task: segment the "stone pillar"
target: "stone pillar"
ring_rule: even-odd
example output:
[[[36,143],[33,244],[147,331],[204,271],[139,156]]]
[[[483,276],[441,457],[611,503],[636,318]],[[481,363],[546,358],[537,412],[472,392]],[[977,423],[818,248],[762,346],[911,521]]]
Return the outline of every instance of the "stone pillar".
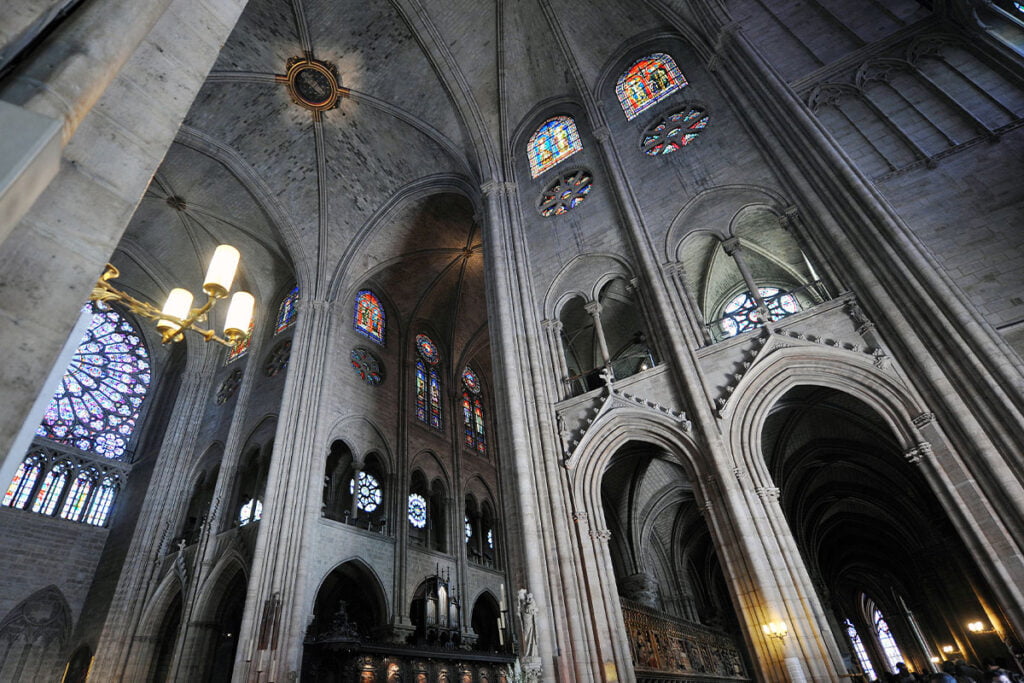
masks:
[[[565,360],[565,351],[561,336],[563,325],[560,320],[546,319],[540,323],[545,330],[549,347],[551,352],[553,370],[558,383],[560,397],[565,398],[571,396],[571,387],[566,382],[569,376],[568,367]]]
[[[121,237],[155,170],[166,154],[191,103],[245,5],[245,0],[172,0],[161,15],[159,8],[167,2],[123,2],[87,2],[103,30],[77,42],[52,47],[61,50],[85,50],[84,54],[68,53],[60,64],[89,71],[86,99],[72,98],[71,118],[80,121],[64,151],[61,169],[0,246],[0,269],[5,275],[0,287],[0,318],[19,322],[0,327],[0,345],[5,351],[5,362],[0,371],[0,391],[6,399],[0,407],[0,454],[8,451],[77,317],[77,313]],[[43,90],[60,80],[60,72],[49,72],[41,57],[34,55],[19,73],[42,75]],[[0,471],[0,479],[9,481],[19,462],[7,459]],[[125,13],[108,11],[111,6],[123,6]],[[6,89],[0,97],[16,97]]]
[[[159,452],[147,495],[139,513],[139,518],[97,648],[90,676],[98,680],[145,680],[163,615],[153,615],[155,622],[143,623],[142,619],[161,578],[159,572],[177,529],[181,513],[188,503],[192,483],[189,479],[199,432],[195,427],[202,420],[212,389],[212,382],[219,357],[211,347],[200,344],[189,350],[186,368]]]
[[[313,598],[309,593],[310,567],[305,561],[314,551],[315,526],[319,518],[321,481],[328,445],[316,440],[321,395],[332,315],[328,302],[310,297],[301,301],[290,366],[282,399],[280,423],[271,462],[262,517],[252,564],[233,680],[238,681],[289,681],[298,676],[304,637]]]
[[[364,462],[353,459],[353,472],[351,481],[354,482],[349,512],[349,522],[354,524],[358,517],[359,477],[363,470]]]
[[[594,321],[595,331],[604,367],[610,368],[611,364],[611,360],[601,320],[600,314],[602,310],[602,306],[599,302],[593,301],[588,303],[584,307],[585,311],[590,314]]]
[[[722,242],[722,247],[726,254],[732,257],[738,268],[752,298],[755,302],[763,323],[771,322],[771,314],[760,293],[759,288],[755,281],[748,265],[740,242],[738,238],[732,237]]]

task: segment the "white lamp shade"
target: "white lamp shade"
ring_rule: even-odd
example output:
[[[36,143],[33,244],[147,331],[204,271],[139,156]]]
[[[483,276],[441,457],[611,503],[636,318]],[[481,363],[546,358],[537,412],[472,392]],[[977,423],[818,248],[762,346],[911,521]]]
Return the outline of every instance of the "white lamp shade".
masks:
[[[161,312],[167,315],[180,319],[187,319],[193,302],[193,294],[188,290],[181,288],[174,288],[170,292]],[[181,328],[178,323],[165,319],[160,319],[157,323],[157,328],[163,332],[169,330],[176,331]]]
[[[223,297],[230,291],[240,258],[239,250],[229,245],[219,245],[215,251],[210,263],[204,282],[203,289],[212,296]]]
[[[239,291],[232,296],[227,313],[224,329],[226,335],[244,337],[248,332],[255,304],[254,298],[249,292]]]

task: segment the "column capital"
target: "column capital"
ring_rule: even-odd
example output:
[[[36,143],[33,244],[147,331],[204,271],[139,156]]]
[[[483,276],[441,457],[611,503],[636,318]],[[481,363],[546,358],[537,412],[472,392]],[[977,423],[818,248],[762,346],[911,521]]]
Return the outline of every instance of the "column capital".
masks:
[[[561,331],[563,327],[562,321],[557,319],[545,319],[541,321],[541,325],[543,328],[557,332]]]
[[[605,125],[592,129],[592,134],[599,142],[604,143],[611,138],[610,129]]]
[[[914,446],[907,449],[904,453],[904,457],[906,461],[912,464],[919,464],[933,455],[932,445],[928,442],[919,442]]]
[[[496,194],[497,195],[513,195],[517,189],[516,182],[506,181],[500,181],[492,180],[481,184],[480,189],[486,195]]]
[[[601,312],[603,307],[601,303],[597,301],[592,301],[584,305],[584,310],[592,316],[597,318]]]
[[[739,238],[735,237],[731,237],[721,242],[721,246],[726,253],[731,256],[737,252],[741,251],[741,244]]]

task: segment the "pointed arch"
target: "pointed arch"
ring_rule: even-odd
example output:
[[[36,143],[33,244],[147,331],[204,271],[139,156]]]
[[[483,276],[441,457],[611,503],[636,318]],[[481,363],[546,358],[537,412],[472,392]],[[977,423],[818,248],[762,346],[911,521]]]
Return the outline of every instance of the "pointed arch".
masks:
[[[663,99],[687,85],[687,81],[671,56],[661,51],[642,58],[633,63],[619,78],[616,85],[616,94],[628,120],[632,120],[639,114]]]
[[[62,655],[71,633],[72,617],[70,608],[61,590],[54,585],[49,585],[37,591],[15,606],[0,622],[0,642],[8,644],[0,656],[0,680],[52,680],[59,675],[57,669],[63,662]]]
[[[527,154],[532,177],[537,177],[574,154],[583,149],[576,123],[572,117],[565,115],[550,118],[540,125],[530,138],[527,144]]]

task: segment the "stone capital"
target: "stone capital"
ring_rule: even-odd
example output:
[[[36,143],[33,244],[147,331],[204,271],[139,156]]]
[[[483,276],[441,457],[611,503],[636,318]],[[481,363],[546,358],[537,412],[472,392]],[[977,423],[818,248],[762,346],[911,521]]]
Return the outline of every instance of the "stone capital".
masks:
[[[916,428],[921,429],[935,422],[936,418],[934,413],[930,412],[924,412],[912,418],[912,422]]]
[[[594,539],[601,542],[607,543],[610,539],[612,534],[610,530],[606,529],[595,529],[590,531],[590,536]]]
[[[912,447],[907,449],[904,453],[904,457],[906,461],[912,464],[919,464],[924,460],[930,458],[933,452],[930,442],[920,442]]]
[[[505,182],[492,180],[484,183],[480,186],[482,192],[486,195],[494,194],[499,195],[511,195],[516,191],[517,187],[514,182]]]
[[[600,302],[592,301],[584,305],[584,310],[588,313],[595,318],[599,316],[602,310],[602,306]]]
[[[542,327],[548,330],[552,330],[556,332],[561,331],[563,327],[562,321],[557,319],[545,319],[540,322]]]
[[[721,245],[726,254],[731,256],[740,251],[741,251],[741,244],[739,238],[735,237],[731,237],[721,242]]]

